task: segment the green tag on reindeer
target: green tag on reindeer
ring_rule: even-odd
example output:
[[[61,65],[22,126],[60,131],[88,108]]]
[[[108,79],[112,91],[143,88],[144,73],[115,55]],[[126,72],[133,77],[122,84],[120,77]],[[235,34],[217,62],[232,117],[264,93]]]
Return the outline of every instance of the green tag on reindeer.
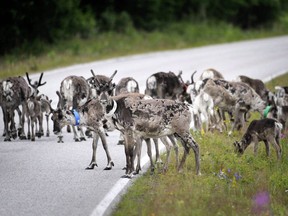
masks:
[[[264,110],[264,115],[263,113],[265,119],[266,117],[267,119],[267,116],[271,108],[271,106],[266,106],[266,108]]]

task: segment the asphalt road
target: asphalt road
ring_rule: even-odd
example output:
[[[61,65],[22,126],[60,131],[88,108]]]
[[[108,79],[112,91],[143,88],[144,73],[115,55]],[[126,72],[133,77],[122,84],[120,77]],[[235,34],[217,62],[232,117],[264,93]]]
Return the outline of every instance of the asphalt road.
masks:
[[[64,143],[58,143],[55,135],[51,133],[51,137],[43,137],[33,142],[16,139],[11,142],[3,142],[4,138],[0,136],[0,215],[7,216],[13,215],[24,216],[58,216],[94,215],[109,214],[111,209],[110,200],[132,181],[120,179],[125,172],[121,169],[125,166],[124,151],[123,146],[116,145],[119,136],[119,132],[111,132],[107,138],[110,152],[115,164],[112,170],[108,171],[103,170],[107,163],[101,142],[97,150],[97,160],[98,166],[93,170],[85,170],[91,159],[91,139],[78,143],[74,143],[72,134],[64,133]],[[86,78],[91,76],[90,69],[94,70],[95,74],[102,74],[110,76],[115,70],[119,70],[113,81],[117,83],[122,77],[132,76],[140,83],[140,91],[144,92],[146,79],[153,73],[160,71],[173,71],[177,73],[182,69],[184,81],[189,80],[192,73],[197,69],[196,80],[204,69],[214,68],[222,72],[226,80],[232,80],[241,74],[266,81],[288,70],[288,36],[268,39],[248,41],[173,51],[148,53],[147,54],[123,57],[77,65],[44,72],[43,80],[48,84],[39,88],[40,92],[49,96],[53,101],[52,106],[56,108],[57,100],[56,90],[60,88],[60,82],[68,75],[80,75]],[[2,111],[0,117],[0,131],[3,132]],[[30,76],[33,80],[38,79],[39,73]],[[52,123],[49,128],[52,132]]]

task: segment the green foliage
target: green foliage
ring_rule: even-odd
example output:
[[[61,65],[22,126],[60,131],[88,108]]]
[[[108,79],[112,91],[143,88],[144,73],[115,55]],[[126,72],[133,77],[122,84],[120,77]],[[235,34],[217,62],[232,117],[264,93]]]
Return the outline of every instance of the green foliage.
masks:
[[[199,133],[193,134],[195,140],[199,143],[201,156],[201,176],[195,176],[195,164],[193,151],[187,159],[183,173],[176,173],[173,157],[167,173],[162,173],[158,169],[152,176],[149,172],[144,174],[133,182],[133,185],[123,197],[121,201],[112,215],[198,215],[288,215],[288,176],[287,172],[288,166],[288,131],[286,131],[286,135],[281,139],[281,143],[283,156],[281,161],[277,161],[275,149],[271,147],[271,156],[267,159],[264,144],[260,143],[258,155],[254,157],[253,146],[249,146],[242,156],[234,153],[233,141],[240,139],[244,131],[234,133],[234,137],[228,137],[226,133],[210,132],[203,135]],[[280,80],[285,80],[287,85],[288,73],[284,75],[274,79],[273,83],[278,85]],[[271,82],[268,85],[275,89]],[[257,116],[254,114],[251,120]]]
[[[83,0],[24,0],[20,1],[14,0],[10,0],[7,4],[3,4],[0,9],[0,19],[5,20],[0,27],[0,55],[22,51],[31,54],[35,54],[44,53],[46,50],[37,45],[34,51],[35,44],[42,44],[42,46],[58,43],[62,40],[73,38],[76,36],[87,38],[99,34],[99,31],[104,32],[111,32],[133,34],[136,29],[142,31],[162,31],[177,22],[190,22],[197,24],[200,22],[223,22],[227,25],[235,26],[244,29],[251,29],[267,27],[271,27],[276,21],[287,25],[287,13],[288,5],[286,0],[185,0],[181,1],[173,0],[106,0],[93,1]]]
[[[84,38],[76,36],[72,39],[59,40],[57,44],[46,44],[37,39],[34,43],[24,43],[25,47],[24,51],[20,49],[14,50],[13,54],[8,54],[0,58],[0,79],[10,76],[24,75],[24,71],[35,72],[44,71],[53,68],[92,61],[124,55],[128,55],[153,51],[159,51],[163,50],[188,48],[218,43],[275,36],[287,33],[288,28],[283,28],[277,24],[277,28],[249,31],[244,31],[231,25],[226,24],[223,22],[213,22],[203,21],[196,23],[188,22],[182,22],[172,23],[166,28],[162,30],[149,32],[136,30],[133,26],[123,24],[124,29],[119,29],[119,32],[112,31],[100,32],[97,35]],[[123,23],[129,23],[125,17]]]

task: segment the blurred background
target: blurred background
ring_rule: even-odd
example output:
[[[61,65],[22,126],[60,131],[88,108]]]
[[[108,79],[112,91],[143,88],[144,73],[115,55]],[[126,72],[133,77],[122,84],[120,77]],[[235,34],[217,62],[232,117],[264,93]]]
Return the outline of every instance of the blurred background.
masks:
[[[158,50],[177,49],[187,48],[209,44],[282,35],[288,34],[288,1],[284,0],[146,0],[48,0],[10,0],[0,7],[0,18],[2,22],[0,26],[0,77],[16,74],[23,74],[25,70],[32,72],[61,66],[117,56]]]

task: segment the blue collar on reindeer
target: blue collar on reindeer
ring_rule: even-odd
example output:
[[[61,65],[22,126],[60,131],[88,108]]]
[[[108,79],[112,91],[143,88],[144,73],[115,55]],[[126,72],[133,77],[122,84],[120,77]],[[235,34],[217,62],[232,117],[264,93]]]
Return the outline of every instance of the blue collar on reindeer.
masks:
[[[80,116],[78,112],[74,109],[72,111],[74,115],[75,119],[75,126],[78,126],[80,123]]]

